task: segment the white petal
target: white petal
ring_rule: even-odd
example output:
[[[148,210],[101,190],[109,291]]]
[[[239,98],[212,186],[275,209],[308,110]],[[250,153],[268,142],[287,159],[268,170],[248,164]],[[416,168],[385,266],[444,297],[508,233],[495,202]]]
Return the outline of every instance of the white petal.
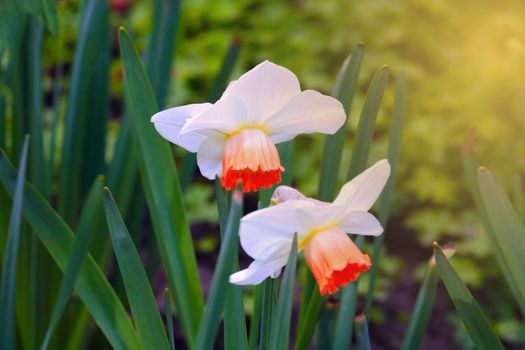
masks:
[[[336,205],[344,205],[348,211],[368,211],[372,206],[382,191],[387,181],[390,174],[390,166],[387,159],[383,159],[372,166],[343,186],[338,196],[333,203]]]
[[[191,133],[184,135],[180,135],[180,131],[185,124],[187,120],[202,113],[210,108],[213,105],[209,103],[204,103],[200,104],[190,104],[161,111],[155,114],[151,119],[157,131],[165,138],[171,142],[185,148],[186,149],[191,152],[196,152],[200,144],[204,139],[205,137],[199,134]]]
[[[241,126],[247,123],[247,113],[246,108],[242,100],[233,96],[225,96],[215,103],[206,111],[189,120],[184,126],[181,131],[181,135],[192,132],[197,132],[204,135],[216,137],[224,135],[236,130]]]
[[[248,112],[248,116],[251,122],[255,122],[262,121],[279,110],[290,101],[290,99],[301,92],[299,82],[294,73],[283,67],[275,64],[268,61],[264,61],[252,69],[241,76],[237,81],[233,81],[227,88],[223,96],[233,95],[243,100],[246,106]]]
[[[351,211],[346,213],[342,221],[337,225],[345,232],[353,234],[370,235],[376,236],[381,234],[383,232],[383,228],[377,219],[371,214],[367,212],[361,211]]]
[[[222,161],[224,146],[224,139],[220,137],[207,137],[201,144],[197,152],[197,163],[200,171],[202,175],[211,180],[215,179],[216,175],[221,175],[222,171]]]
[[[333,225],[334,223],[338,222],[342,219],[346,209],[342,206],[338,206],[318,201],[308,201],[311,205],[302,207],[297,209],[296,214],[297,220],[301,223],[301,227],[298,238],[301,239],[302,234],[307,234],[312,230],[327,226]],[[323,203],[322,205],[318,203]]]
[[[253,212],[242,218],[240,224],[240,242],[243,249],[248,255],[257,260],[265,260],[272,251],[271,247],[282,246],[290,246],[292,242],[294,233],[301,228],[301,224],[295,219],[295,213],[298,208],[304,205],[309,205],[309,202],[303,201],[287,201],[287,202]]]
[[[290,200],[306,200],[307,198],[306,196],[299,191],[291,187],[283,185],[281,185],[276,188],[272,195],[271,199],[272,203],[281,203]]]
[[[253,285],[258,284],[265,280],[268,277],[276,278],[280,273],[283,266],[285,266],[290,252],[291,244],[286,246],[282,246],[277,250],[274,251],[271,258],[264,260],[254,260],[247,269],[232,274],[229,279],[230,283],[241,285]]]
[[[292,139],[299,134],[316,132],[328,134],[333,134],[343,125],[346,119],[346,115],[342,104],[337,100],[331,97],[312,90],[306,90],[296,96],[286,105],[274,115],[269,117],[264,124],[268,129],[273,143],[280,143]]]

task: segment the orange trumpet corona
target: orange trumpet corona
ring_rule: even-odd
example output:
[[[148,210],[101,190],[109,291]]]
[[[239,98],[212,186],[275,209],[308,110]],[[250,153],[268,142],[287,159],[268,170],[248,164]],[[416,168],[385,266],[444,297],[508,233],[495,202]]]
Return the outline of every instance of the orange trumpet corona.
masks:
[[[225,143],[222,165],[223,172],[221,178],[221,184],[228,190],[232,190],[238,183],[242,183],[243,191],[248,192],[256,191],[262,188],[269,188],[276,183],[281,182],[281,173],[285,169],[281,166],[279,155],[275,146],[267,134],[261,128],[244,128],[228,137]]]
[[[332,294],[336,292],[342,287],[355,280],[359,277],[360,273],[367,271],[371,265],[370,259],[367,254],[363,254],[347,235],[340,228],[333,227],[316,233],[310,238],[304,249],[305,259],[319,286],[321,295]]]

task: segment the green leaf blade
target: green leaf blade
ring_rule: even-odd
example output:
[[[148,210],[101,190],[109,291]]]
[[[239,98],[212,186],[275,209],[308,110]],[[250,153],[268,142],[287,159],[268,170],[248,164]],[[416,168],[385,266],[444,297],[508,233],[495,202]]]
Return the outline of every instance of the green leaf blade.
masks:
[[[479,187],[484,206],[493,229],[495,247],[494,252],[500,256],[501,266],[508,280],[510,280],[511,291],[513,291],[517,301],[521,305],[525,304],[525,256],[523,253],[525,246],[525,228],[521,220],[514,209],[506,193],[498,184],[491,173],[486,168],[480,168],[478,174]]]
[[[75,282],[87,255],[92,241],[97,230],[93,230],[92,223],[96,221],[96,217],[101,215],[102,211],[103,178],[99,178],[94,182],[85,202],[75,240],[60,286],[49,324],[41,346],[42,350],[47,349],[52,335],[66,307],[68,301],[71,296]]]
[[[28,148],[29,138],[26,136],[22,150],[20,161],[20,170],[16,180],[13,205],[12,211],[9,224],[6,248],[2,265],[2,271],[0,287],[0,318],[2,326],[0,329],[0,348],[5,349],[11,349],[15,348],[16,335],[15,324],[15,306],[16,280],[21,221],[24,191],[24,185]]]
[[[368,315],[372,306],[374,296],[376,279],[388,221],[397,172],[401,150],[401,146],[406,105],[407,85],[405,73],[402,70],[397,77],[393,110],[392,115],[392,124],[389,137],[388,159],[391,169],[391,173],[389,178],[381,195],[378,219],[385,231],[382,235],[374,238],[372,257],[372,263],[364,313]]]
[[[126,31],[122,28],[120,32],[120,49],[124,65],[126,97],[132,107],[129,116],[130,127],[135,138],[139,157],[139,166],[147,200],[152,216],[153,224],[161,257],[174,297],[186,338],[191,345],[202,314],[203,306],[203,297],[192,240],[186,220],[179,181],[170,146],[156,132],[148,119],[157,111],[156,100],[143,66],[132,42]]]
[[[75,284],[75,289],[98,325],[113,347],[117,349],[140,349],[139,340],[124,308],[111,286],[94,260],[88,255]],[[31,185],[26,182],[23,205],[23,216],[47,249],[61,270],[65,270],[74,242],[74,235],[68,226],[46,201]],[[0,180],[9,194],[13,197],[17,172],[8,160],[6,154],[0,151]]]
[[[295,282],[295,276],[296,270],[298,249],[297,248],[297,235],[295,233],[285,271],[281,282],[281,286],[277,305],[275,321],[273,323],[270,336],[270,349],[285,350],[289,348],[290,326],[293,302],[293,294]]]
[[[338,74],[332,95],[342,103],[347,115],[344,125],[333,135],[329,135],[325,136],[320,178],[319,187],[319,200],[328,201],[332,201],[336,194],[341,163],[342,153],[348,130],[347,126],[350,115],[364,52],[364,47],[361,43],[354,47],[351,55],[343,63]],[[303,280],[303,284],[304,288],[301,302],[298,325],[298,340],[296,344],[296,349],[303,349],[307,347],[314,330],[323,299],[315,289],[315,282],[311,273],[307,273]]]
[[[58,32],[58,28],[57,11],[56,6],[54,0],[21,0],[26,10],[31,13],[35,16],[42,18],[46,26],[53,36],[57,36]]]
[[[73,65],[69,90],[62,156],[62,165],[60,173],[61,186],[59,192],[58,208],[60,213],[69,224],[76,222],[79,204],[82,193],[82,184],[83,170],[82,156],[86,150],[85,138],[89,136],[86,132],[87,121],[89,120],[88,113],[91,109],[94,98],[93,94],[99,93],[94,88],[95,81],[94,77],[98,77],[103,85],[104,78],[96,74],[99,58],[107,55],[108,33],[101,29],[108,28],[108,1],[88,0],[83,11]],[[97,99],[103,104],[108,96],[102,96]],[[92,179],[86,183],[91,183]]]
[[[387,86],[389,78],[388,66],[382,66],[376,73],[372,79],[366,97],[359,121],[355,144],[352,152],[352,156],[346,180],[349,181],[366,168],[374,133],[377,117],[383,96]],[[341,307],[336,322],[335,338],[333,349],[349,348],[353,330],[353,320],[356,312],[358,279],[342,289]],[[355,240],[357,247],[361,248],[364,241],[364,236],[360,235]]]
[[[155,0],[153,18],[153,26],[148,47],[145,56],[145,68],[150,80],[156,95],[157,103],[160,108],[164,107],[169,88],[170,79],[166,78],[170,76],[173,60],[172,58],[175,47],[178,27],[180,19],[181,7],[181,0]]]
[[[430,317],[434,300],[439,276],[435,264],[429,264],[426,270],[424,279],[417,296],[414,308],[405,334],[403,340],[401,347],[402,350],[406,350],[419,349],[424,335],[426,331]]]
[[[351,55],[343,64],[338,75],[332,96],[338,99],[344,106],[347,116],[344,125],[333,135],[329,135],[325,136],[325,140],[322,161],[319,188],[319,200],[330,201],[334,199],[337,189],[338,181],[337,181],[340,168],[342,153],[348,130],[347,125],[350,116],[353,99],[355,93],[364,51],[363,45],[358,44],[353,50]]]
[[[144,349],[170,349],[170,347],[164,328],[153,292],[149,283],[148,278],[138,253],[126,227],[110,191],[106,187],[104,195],[104,209],[109,230],[114,250],[123,280],[139,338]]]
[[[389,80],[389,71],[387,66],[382,66],[375,74],[368,89],[364,105],[362,109],[357,131],[355,144],[352,153],[351,161],[346,180],[348,181],[356,176],[366,168],[376,122],[381,102]]]
[[[212,349],[218,329],[225,301],[225,296],[228,286],[228,279],[234,265],[234,261],[237,257],[238,235],[241,215],[243,210],[242,203],[242,192],[235,190],[232,197],[228,220],[223,240],[217,261],[215,270],[210,288],[210,291],[196,340],[195,349],[200,350]]]
[[[451,265],[440,247],[435,242],[434,247],[434,253],[440,276],[444,283],[448,293],[472,340],[478,350],[493,350],[504,349],[485,314],[466,286]]]
[[[355,330],[356,328],[357,348],[359,350],[371,350],[371,346],[367,322],[366,318],[364,314],[360,314],[354,318]]]

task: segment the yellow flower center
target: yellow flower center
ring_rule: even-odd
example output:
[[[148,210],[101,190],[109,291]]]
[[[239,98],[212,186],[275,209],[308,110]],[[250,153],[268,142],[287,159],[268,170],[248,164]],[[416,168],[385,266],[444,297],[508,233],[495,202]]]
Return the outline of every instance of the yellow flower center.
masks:
[[[298,243],[298,248],[300,252],[310,241],[314,236],[323,231],[329,230],[331,228],[335,226],[335,223],[330,223],[330,224],[312,229],[304,238],[300,239]]]
[[[250,124],[246,123],[248,124],[242,124],[240,127],[233,131],[226,134],[226,139],[227,139],[245,130],[250,129],[258,129],[262,131],[266,134],[270,133],[268,129],[265,125],[261,124]]]

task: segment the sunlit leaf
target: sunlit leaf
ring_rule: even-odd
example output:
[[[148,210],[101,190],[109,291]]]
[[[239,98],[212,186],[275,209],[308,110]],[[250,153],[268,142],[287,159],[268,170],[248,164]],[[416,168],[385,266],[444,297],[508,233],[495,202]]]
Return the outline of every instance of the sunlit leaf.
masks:
[[[434,242],[434,254],[438,268],[439,273],[444,283],[448,293],[460,317],[477,349],[480,350],[491,350],[504,349],[485,314],[466,286],[456,272],[449,263],[441,248]]]
[[[402,70],[397,77],[394,104],[392,114],[392,123],[389,138],[388,159],[391,169],[391,174],[381,194],[378,218],[386,233],[392,199],[400,156],[403,130],[403,125],[406,106],[406,94],[407,96],[406,76]],[[381,254],[385,237],[385,232],[378,237],[374,237],[374,241],[372,257],[372,266],[369,273],[370,277],[364,313],[369,315],[374,297],[376,279],[380,262]]]
[[[411,313],[411,317],[405,334],[401,348],[403,350],[408,350],[419,349],[424,335],[426,331],[431,314],[436,291],[437,283],[439,276],[435,264],[429,264],[426,269],[424,278],[416,299],[415,305]]]
[[[490,171],[484,168],[480,168],[478,174],[479,188],[484,207],[488,216],[492,230],[490,228],[486,231],[493,244],[493,251],[508,282],[515,297],[523,312],[525,309],[525,255],[523,254],[525,247],[525,228],[523,222],[517,214],[504,190],[498,185]]]
[[[366,168],[375,127],[377,116],[388,81],[389,77],[388,67],[383,66],[375,74],[370,84],[360,118],[357,131],[355,144],[352,152],[352,156],[347,176],[347,181],[353,178]],[[356,313],[357,293],[358,279],[342,289],[341,306],[336,321],[335,338],[333,349],[341,349],[349,347],[353,331],[352,326],[352,321]],[[356,244],[360,249],[364,241],[364,235],[359,235],[356,239]]]

